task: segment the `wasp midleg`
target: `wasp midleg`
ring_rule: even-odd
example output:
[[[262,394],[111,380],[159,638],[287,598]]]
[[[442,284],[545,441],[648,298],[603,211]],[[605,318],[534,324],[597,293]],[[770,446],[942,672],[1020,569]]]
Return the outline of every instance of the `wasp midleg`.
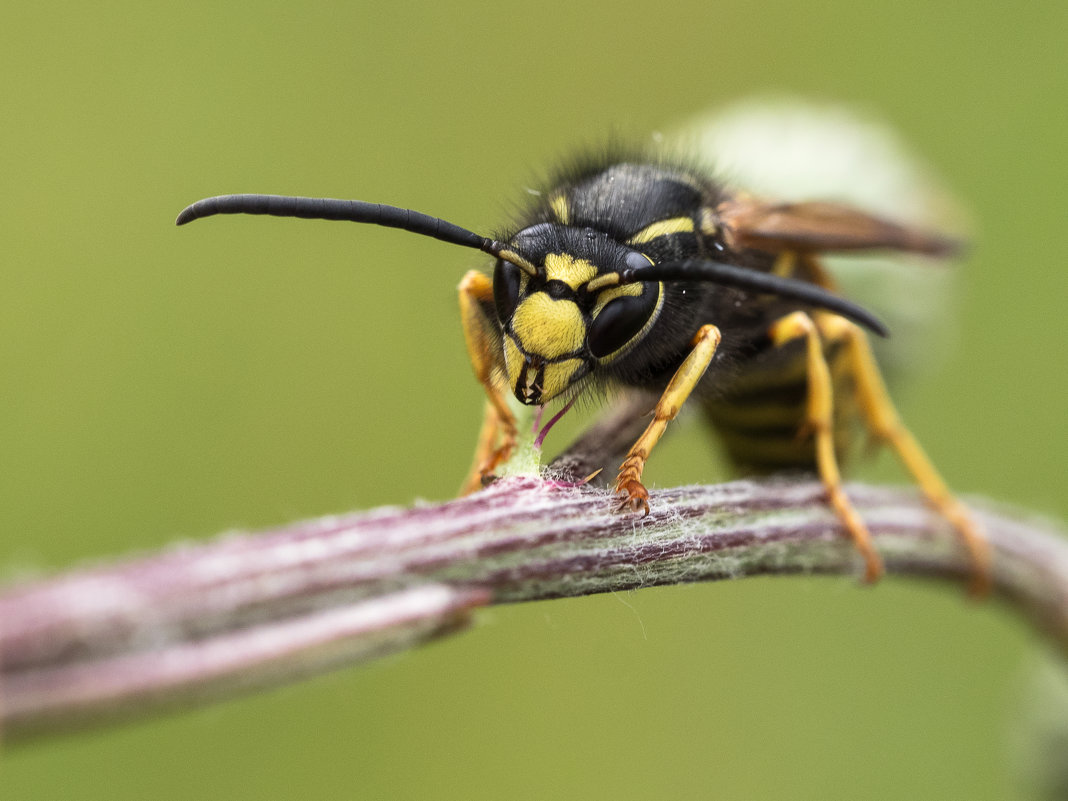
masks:
[[[827,340],[845,343],[845,352],[855,384],[860,411],[868,430],[873,438],[888,445],[913,477],[929,503],[952,524],[970,552],[974,567],[971,589],[975,595],[985,594],[989,588],[991,569],[990,546],[974,519],[952,493],[918,442],[901,420],[886,389],[866,336],[851,322],[835,316],[828,316],[823,328]]]
[[[829,502],[865,561],[865,580],[876,581],[884,570],[868,529],[843,489],[839,464],[849,446],[853,421],[858,416],[874,440],[888,444],[918,484],[929,503],[952,524],[969,551],[974,567],[971,590],[979,596],[988,590],[991,564],[988,543],[970,514],[951,493],[928,457],[902,422],[888,394],[865,334],[854,324],[837,315],[820,312],[793,312],[775,321],[768,330],[774,349],[763,366],[758,362],[740,373],[721,397],[705,405],[710,420],[720,434],[733,460],[753,472],[777,472],[785,469],[814,467],[827,491]]]
[[[843,489],[836,450],[834,432],[835,389],[825,351],[820,325],[806,312],[794,312],[776,321],[770,329],[771,338],[777,347],[803,338],[805,350],[804,360],[807,383],[807,396],[803,420],[797,432],[799,438],[812,437],[817,471],[827,491],[829,503],[852,538],[857,549],[865,560],[865,579],[870,582],[877,580],[883,572],[881,559],[876,551],[868,528]]]

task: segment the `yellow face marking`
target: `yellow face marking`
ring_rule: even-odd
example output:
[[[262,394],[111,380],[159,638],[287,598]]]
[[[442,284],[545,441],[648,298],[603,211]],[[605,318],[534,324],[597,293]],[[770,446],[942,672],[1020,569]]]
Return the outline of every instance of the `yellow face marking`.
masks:
[[[612,300],[625,296],[640,296],[642,293],[642,286],[638,283],[629,283],[623,285],[610,288],[602,291],[598,294],[596,303],[592,311],[592,315],[595,319],[607,304]]]
[[[548,401],[563,392],[571,386],[573,377],[584,363],[579,359],[569,359],[564,361],[550,363],[545,366],[542,396],[542,402]]]
[[[551,197],[549,201],[549,206],[557,221],[564,225],[569,224],[569,209],[566,194],[562,192],[558,192]]]
[[[524,357],[513,339],[510,335],[504,335],[504,350],[505,366],[510,386],[514,388],[524,366]]]
[[[597,276],[598,271],[596,267],[588,261],[581,259],[577,259],[568,254],[558,253],[551,253],[546,256],[544,262],[547,280],[560,280],[576,291],[580,286]]]
[[[619,283],[620,277],[619,273],[614,272],[601,275],[588,283],[586,287],[587,292],[595,292],[600,290],[605,287],[613,286]]]
[[[574,302],[567,300],[555,300],[543,292],[535,292],[521,301],[512,318],[512,331],[525,352],[548,359],[554,359],[576,351],[581,347],[585,337],[585,328],[580,310]]]
[[[534,265],[514,251],[507,249],[503,249],[498,253],[498,257],[520,268],[522,271],[531,276],[535,276],[539,273]]]
[[[628,240],[628,244],[635,245],[642,244],[664,236],[680,233],[691,233],[695,230],[693,219],[689,217],[678,217],[659,221],[647,226],[638,232]]]
[[[599,275],[595,278],[587,283],[586,287],[586,291],[591,293],[600,291],[604,288],[615,286],[620,283],[621,277],[620,272],[612,272]],[[651,265],[655,264],[652,258],[642,252],[641,254],[648,262]]]
[[[541,390],[541,402],[545,403],[570,388],[574,378],[583,366],[582,359],[574,358],[545,364]],[[525,358],[512,338],[506,334],[505,339],[505,362],[509,385],[514,388],[524,376],[524,372],[529,370]],[[528,386],[534,377],[534,372],[530,372],[526,375]]]

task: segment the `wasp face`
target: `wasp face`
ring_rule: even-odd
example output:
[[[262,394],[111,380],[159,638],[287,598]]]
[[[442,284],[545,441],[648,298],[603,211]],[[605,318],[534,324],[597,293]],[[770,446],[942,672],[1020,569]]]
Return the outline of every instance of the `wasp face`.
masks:
[[[521,231],[511,242],[511,246],[540,270],[534,277],[507,261],[499,260],[494,273],[494,299],[503,336],[504,360],[509,384],[518,401],[528,405],[540,405],[556,397],[620,355],[641,338],[655,318],[662,301],[662,287],[658,282],[609,285],[590,291],[587,286],[598,276],[651,264],[650,258],[621,245],[602,232],[545,223]]]

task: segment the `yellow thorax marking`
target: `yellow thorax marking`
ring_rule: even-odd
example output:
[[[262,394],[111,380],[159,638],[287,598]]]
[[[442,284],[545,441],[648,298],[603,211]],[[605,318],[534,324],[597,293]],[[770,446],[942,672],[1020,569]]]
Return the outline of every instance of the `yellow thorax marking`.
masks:
[[[575,290],[595,277],[598,273],[597,268],[587,260],[577,259],[567,253],[550,253],[545,258],[544,264],[547,280],[560,280]]]
[[[535,292],[519,304],[512,318],[512,329],[522,349],[530,354],[552,359],[577,351],[582,345],[586,333],[581,312],[574,302],[567,300],[555,300],[543,292]]]
[[[549,201],[549,205],[551,210],[559,222],[564,225],[569,224],[569,208],[565,192],[558,192],[553,194]]]
[[[719,219],[714,210],[708,207],[702,207],[700,214],[700,229],[702,234],[709,237],[717,236],[718,228]]]
[[[660,237],[680,233],[692,233],[694,229],[694,223],[692,218],[684,216],[673,218],[652,223],[639,231],[628,240],[628,244],[635,245],[646,243]]]

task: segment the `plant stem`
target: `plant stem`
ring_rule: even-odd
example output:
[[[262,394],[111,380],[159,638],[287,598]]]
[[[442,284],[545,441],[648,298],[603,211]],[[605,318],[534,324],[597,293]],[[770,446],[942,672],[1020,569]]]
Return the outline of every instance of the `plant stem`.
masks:
[[[514,477],[469,497],[443,504],[374,511],[305,521],[258,534],[229,534],[212,543],[174,548],[160,554],[73,572],[6,590],[0,597],[0,719],[8,742],[238,695],[409,647],[462,626],[476,606],[767,574],[861,574],[859,559],[827,505],[819,482],[769,481],[678,488],[653,493],[648,517],[619,514],[607,491],[530,477]],[[976,508],[994,550],[994,590],[1068,653],[1068,546],[1051,527]],[[889,573],[966,582],[970,567],[965,553],[945,521],[929,512],[912,492],[851,485],[848,492],[871,529]]]

